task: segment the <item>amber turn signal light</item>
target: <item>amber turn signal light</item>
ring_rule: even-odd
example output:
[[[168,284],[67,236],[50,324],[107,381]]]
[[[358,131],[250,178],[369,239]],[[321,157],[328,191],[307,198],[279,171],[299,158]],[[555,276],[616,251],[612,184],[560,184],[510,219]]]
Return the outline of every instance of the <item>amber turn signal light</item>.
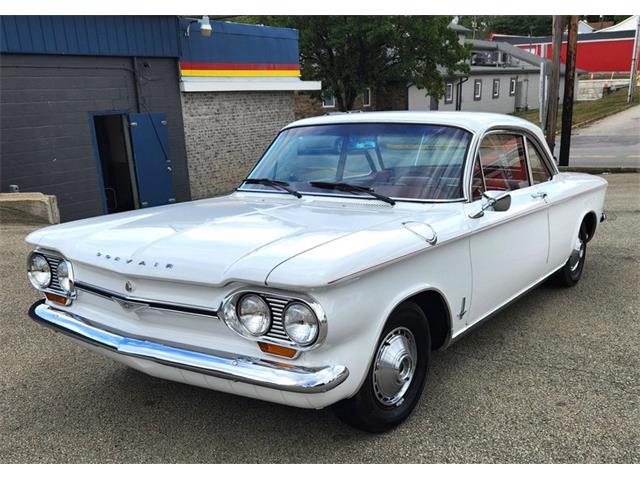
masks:
[[[47,292],[46,291],[45,296],[46,298],[51,301],[62,305],[67,305],[67,298],[63,296]]]
[[[261,342],[257,342],[262,352],[280,356],[288,358],[292,358],[297,354],[297,350],[291,348],[278,345]]]

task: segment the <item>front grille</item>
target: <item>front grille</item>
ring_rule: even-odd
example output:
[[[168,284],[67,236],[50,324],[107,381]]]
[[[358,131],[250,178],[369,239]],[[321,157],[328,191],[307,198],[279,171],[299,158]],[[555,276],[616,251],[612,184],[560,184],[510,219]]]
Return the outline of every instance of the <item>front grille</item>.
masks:
[[[43,254],[50,267],[51,271],[51,282],[47,290],[50,290],[60,294],[65,295],[66,293],[61,287],[59,281],[57,271],[58,266],[62,259],[58,257],[55,257],[49,254]]]
[[[264,297],[267,302],[271,311],[272,319],[272,323],[270,329],[264,337],[267,339],[271,339],[279,342],[283,342],[293,343],[286,333],[284,329],[283,321],[282,317],[284,309],[289,302],[289,300],[284,298],[280,298],[276,296],[267,295]]]

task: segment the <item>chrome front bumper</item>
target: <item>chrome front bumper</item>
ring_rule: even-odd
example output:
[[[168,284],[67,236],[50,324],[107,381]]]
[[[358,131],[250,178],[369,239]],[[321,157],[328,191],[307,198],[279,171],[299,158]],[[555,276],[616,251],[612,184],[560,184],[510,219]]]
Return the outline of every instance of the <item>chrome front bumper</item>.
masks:
[[[256,385],[282,391],[302,393],[319,393],[329,391],[343,382],[349,375],[348,369],[344,366],[304,367],[210,350],[205,352],[195,351],[142,339],[130,338],[92,325],[88,319],[53,308],[40,301],[32,306],[29,312],[30,316],[39,323],[78,340],[103,348],[122,355],[144,359],[160,364],[186,370],[194,371],[214,377]]]

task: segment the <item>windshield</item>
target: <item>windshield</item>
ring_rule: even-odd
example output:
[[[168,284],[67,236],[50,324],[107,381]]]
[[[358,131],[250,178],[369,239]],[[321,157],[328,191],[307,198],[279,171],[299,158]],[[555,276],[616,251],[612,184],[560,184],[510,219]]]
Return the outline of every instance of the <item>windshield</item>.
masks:
[[[326,193],[337,194],[335,190],[318,186],[315,182],[337,182],[366,188],[382,195],[398,199],[437,200],[452,200],[463,198],[462,181],[465,156],[471,137],[470,133],[459,128],[446,126],[378,123],[362,123],[296,127],[281,132],[250,175],[251,179],[267,179],[284,182],[298,192],[311,194]],[[245,190],[277,191],[267,185],[253,185],[244,185]]]

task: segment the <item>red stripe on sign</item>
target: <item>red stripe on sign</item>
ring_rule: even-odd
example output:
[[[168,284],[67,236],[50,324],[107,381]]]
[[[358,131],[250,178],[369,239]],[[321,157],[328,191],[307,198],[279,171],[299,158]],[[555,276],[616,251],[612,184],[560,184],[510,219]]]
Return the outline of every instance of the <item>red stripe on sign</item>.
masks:
[[[202,62],[180,62],[180,68],[183,70],[300,70],[300,64],[263,64],[241,63],[224,63]]]

